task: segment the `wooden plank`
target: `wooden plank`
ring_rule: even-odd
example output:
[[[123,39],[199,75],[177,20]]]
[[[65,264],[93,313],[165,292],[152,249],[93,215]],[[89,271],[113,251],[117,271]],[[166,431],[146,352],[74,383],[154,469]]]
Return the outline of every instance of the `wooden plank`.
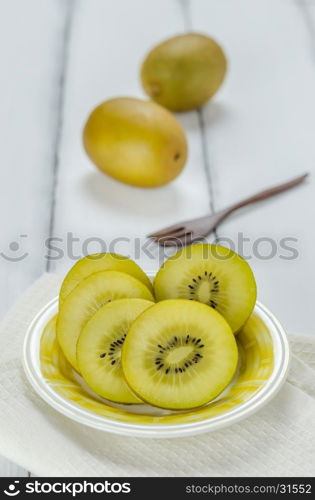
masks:
[[[1,188],[0,209],[1,242],[0,253],[0,311],[1,317],[23,290],[46,270],[44,239],[48,236],[53,172],[54,141],[58,109],[58,98],[60,78],[60,61],[63,50],[63,38],[65,11],[68,1],[62,2],[51,0],[29,0],[25,2],[12,0],[8,2],[1,2],[0,31],[0,58],[2,66],[0,85],[0,103],[2,119],[0,123],[1,147],[1,158],[0,181]],[[26,471],[1,458],[0,463],[0,476],[27,476]]]
[[[204,108],[209,155],[210,173],[214,186],[214,205],[218,209],[261,189],[306,171],[315,171],[314,129],[315,106],[314,97],[315,77],[314,38],[311,44],[307,17],[301,14],[301,5],[297,2],[240,0],[236,2],[225,0],[200,0],[190,3],[192,29],[207,33],[221,42],[227,53],[230,65],[225,84],[214,100]],[[314,182],[312,178],[308,184],[290,193],[250,209],[232,218],[219,229],[219,236],[232,239],[236,247],[239,233],[251,240],[243,245],[257,276],[259,288],[259,298],[269,306],[290,331],[311,333],[313,329],[313,287],[315,276],[313,261],[314,233],[313,228],[313,216]],[[294,238],[298,241],[285,243],[297,249],[298,257],[290,260],[283,258],[292,256],[292,252],[282,248],[285,238]],[[275,253],[274,257],[263,260],[263,256],[270,256]]]
[[[4,458],[0,456],[0,477],[26,477],[28,476],[28,472],[24,469]]]
[[[64,26],[64,4],[51,0],[44,3],[40,0],[32,0],[22,3],[17,0],[6,2],[0,18],[0,58],[5,69],[2,73],[0,84],[0,100],[3,119],[0,125],[2,167],[0,171],[1,196],[0,201],[1,250],[0,265],[1,296],[0,313],[4,313],[22,290],[44,271],[46,262],[43,256],[46,252],[43,242],[48,235],[51,200],[51,188],[59,81],[59,60],[62,50],[62,37]],[[20,261],[16,262],[7,259],[15,259],[21,257]],[[21,258],[27,252],[27,257]]]
[[[162,39],[181,31],[185,28],[182,8],[180,2],[136,0],[132,2],[104,0],[95,0],[91,2],[78,1],[72,32],[67,73],[64,117],[57,191],[57,201],[54,233],[65,240],[67,233],[71,232],[81,240],[74,245],[76,259],[84,253],[82,247],[88,237],[103,239],[110,249],[135,257],[148,270],[158,268],[160,250],[151,244],[152,257],[142,253],[137,256],[137,244],[143,243],[145,234],[180,219],[207,213],[209,206],[208,188],[206,183],[197,115],[193,113],[177,116],[187,131],[190,151],[189,161],[182,175],[168,186],[158,189],[140,189],[120,184],[97,171],[83,152],[81,137],[82,126],[89,112],[99,102],[115,96],[144,96],[139,83],[139,66],[147,50]],[[73,262],[68,250],[68,255],[52,263],[52,269],[64,272]],[[84,247],[87,252],[99,251],[101,247],[97,242]],[[125,238],[129,239],[109,247],[115,238]]]

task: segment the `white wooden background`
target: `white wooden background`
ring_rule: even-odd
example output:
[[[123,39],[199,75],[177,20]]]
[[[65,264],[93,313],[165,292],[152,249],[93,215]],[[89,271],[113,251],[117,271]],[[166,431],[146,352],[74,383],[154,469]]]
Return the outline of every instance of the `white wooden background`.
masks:
[[[23,290],[45,271],[65,272],[73,262],[68,258],[47,262],[44,242],[50,235],[64,238],[68,231],[80,239],[75,251],[82,254],[82,242],[89,237],[100,237],[108,243],[115,237],[129,237],[130,243],[122,242],[117,250],[134,255],[134,237],[143,238],[150,231],[179,220],[208,213],[255,191],[305,171],[315,171],[315,0],[27,0],[0,0],[0,55],[1,67],[0,90],[0,234],[0,307],[2,316]],[[193,112],[177,116],[188,133],[190,153],[188,164],[183,174],[168,187],[147,191],[122,185],[102,175],[93,168],[82,150],[81,129],[88,112],[100,101],[116,95],[143,96],[138,77],[140,63],[146,51],[161,39],[186,30],[202,31],[218,39],[226,50],[230,64],[229,73],[224,86],[215,98],[201,113]],[[236,239],[239,232],[251,240],[246,252],[258,237],[271,237],[279,244],[282,237],[297,238],[298,259],[284,261],[279,255],[269,260],[251,258],[259,287],[259,298],[270,307],[290,332],[313,333],[314,310],[314,182],[312,178],[308,185],[233,217],[219,229],[218,236]],[[0,476],[27,475],[26,471],[0,457]],[[157,249],[153,249],[156,255],[155,261],[142,255],[140,262],[147,270],[158,267]],[[30,254],[20,262],[10,262],[2,256],[15,257],[24,253]],[[89,251],[97,251],[99,246],[90,244]]]

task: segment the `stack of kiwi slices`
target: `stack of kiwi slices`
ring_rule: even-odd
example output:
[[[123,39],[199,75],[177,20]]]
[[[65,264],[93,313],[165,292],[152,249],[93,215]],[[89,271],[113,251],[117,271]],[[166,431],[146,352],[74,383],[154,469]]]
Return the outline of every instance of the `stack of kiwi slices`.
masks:
[[[166,261],[158,272],[152,284],[150,279],[136,263],[125,257],[110,253],[90,255],[77,262],[65,277],[60,291],[59,310],[57,320],[57,340],[68,361],[97,395],[115,403],[132,404],[148,403],[157,407],[174,410],[182,410],[194,408],[207,404],[215,398],[229,385],[235,374],[238,362],[238,351],[235,335],[245,323],[252,312],[256,301],[256,286],[254,276],[247,262],[231,250],[217,245],[198,244],[181,250]]]

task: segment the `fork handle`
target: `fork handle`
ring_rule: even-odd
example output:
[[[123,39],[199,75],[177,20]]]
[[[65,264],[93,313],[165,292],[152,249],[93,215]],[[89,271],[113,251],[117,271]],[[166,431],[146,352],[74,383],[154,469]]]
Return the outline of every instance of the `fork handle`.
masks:
[[[224,210],[224,216],[228,215],[238,209],[248,205],[268,198],[290,189],[298,185],[304,181],[309,175],[309,173],[306,173],[292,180],[273,187],[269,188],[258,193],[252,196],[242,200],[236,203]]]

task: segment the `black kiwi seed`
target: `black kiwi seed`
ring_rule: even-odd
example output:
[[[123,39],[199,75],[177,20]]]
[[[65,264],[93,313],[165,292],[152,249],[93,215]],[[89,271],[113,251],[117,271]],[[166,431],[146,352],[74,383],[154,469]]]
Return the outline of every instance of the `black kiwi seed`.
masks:
[[[108,354],[109,360],[111,365],[120,364],[120,359],[118,355],[117,357],[117,352],[119,353],[122,346],[126,337],[126,333],[124,333],[121,337],[116,340],[111,342],[109,348]],[[100,358],[105,358],[106,354],[107,353],[102,353],[101,355],[100,353]]]
[[[188,334],[182,337],[176,336],[169,340],[165,346],[161,344],[157,344],[158,354],[154,361],[156,370],[160,370],[164,367],[164,374],[174,373],[176,374],[185,372],[191,366],[200,361],[204,357],[198,352],[194,351],[184,359],[181,363],[174,366],[168,364],[165,359],[165,355],[176,347],[189,344],[195,348],[203,348],[205,344],[200,344],[202,338],[192,337]]]
[[[206,271],[201,275],[197,276],[198,280],[193,277],[191,283],[187,285],[188,290],[190,294],[189,300],[193,300],[197,292],[201,282],[205,281],[212,285],[210,292],[214,294],[218,294],[220,290],[219,287],[219,281],[215,275],[211,272]],[[211,297],[207,305],[215,309],[218,307],[218,303]]]

